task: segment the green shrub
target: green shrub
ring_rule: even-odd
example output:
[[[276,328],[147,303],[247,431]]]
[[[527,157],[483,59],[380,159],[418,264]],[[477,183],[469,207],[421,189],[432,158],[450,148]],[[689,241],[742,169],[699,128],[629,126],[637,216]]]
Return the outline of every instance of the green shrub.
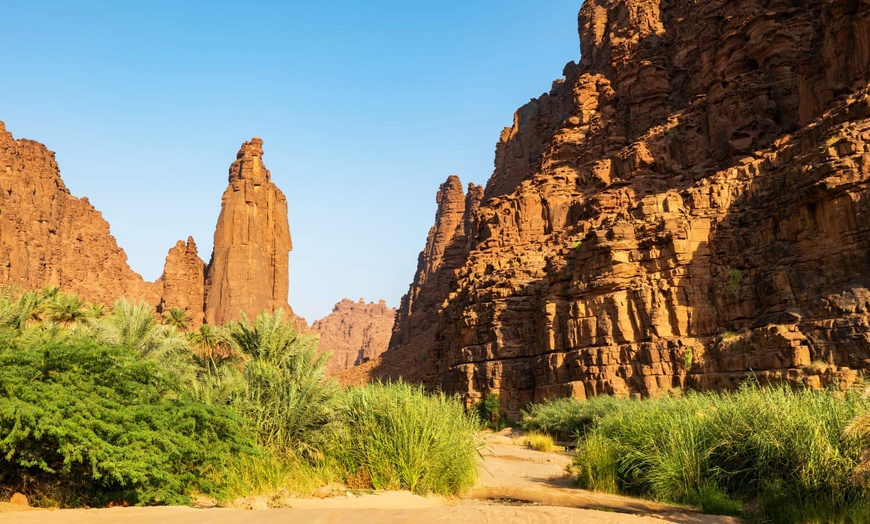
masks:
[[[594,422],[607,414],[619,409],[626,401],[610,396],[600,396],[585,400],[566,398],[558,399],[542,404],[535,404],[523,411],[520,426],[526,430],[543,432],[553,436],[558,440],[563,441],[575,440],[585,432]]]
[[[479,455],[475,437],[478,426],[477,419],[467,416],[459,401],[442,393],[428,394],[421,387],[399,382],[388,384],[376,383],[364,387],[348,389],[344,395],[340,416],[344,429],[335,433],[332,453],[339,461],[349,477],[368,479],[374,489],[407,489],[416,493],[434,493],[452,495],[473,485],[477,478],[476,460]]]
[[[500,405],[500,399],[497,393],[489,393],[483,400],[474,405],[472,411],[475,412],[486,428],[497,431],[502,429],[501,423],[502,419]]]
[[[180,397],[176,379],[153,362],[139,360],[127,350],[81,339],[42,339],[32,336],[24,342],[7,343],[0,352],[0,487],[27,493],[38,503],[69,505],[97,505],[118,499],[137,504],[184,503],[192,491],[208,492],[214,488],[203,476],[204,471],[221,465],[230,455],[251,450],[251,441],[230,408],[209,406]]]
[[[318,338],[300,334],[290,321],[286,321],[279,310],[276,314],[261,313],[252,324],[247,319],[227,325],[227,338],[232,348],[246,359],[244,370],[244,392],[235,404],[243,415],[252,421],[252,426],[260,444],[279,453],[303,454],[310,457],[317,456],[325,434],[324,428],[334,419],[334,402],[338,389],[334,381],[326,378],[327,355],[316,353]]]
[[[575,464],[581,486],[612,491],[609,476],[616,471],[615,486],[620,492],[699,506],[706,511],[735,514],[743,503],[758,503],[761,517],[777,522],[803,522],[826,512],[831,522],[851,522],[847,514],[863,515],[867,507],[867,484],[853,475],[862,455],[861,440],[842,435],[842,429],[855,414],[870,408],[870,402],[853,392],[840,399],[828,392],[794,392],[785,387],[773,388],[745,387],[732,394],[690,394],[680,397],[624,403],[595,421],[579,444]]]
[[[535,432],[533,432],[528,435],[528,447],[534,450],[544,452],[552,452],[555,448],[553,438],[548,435]]]

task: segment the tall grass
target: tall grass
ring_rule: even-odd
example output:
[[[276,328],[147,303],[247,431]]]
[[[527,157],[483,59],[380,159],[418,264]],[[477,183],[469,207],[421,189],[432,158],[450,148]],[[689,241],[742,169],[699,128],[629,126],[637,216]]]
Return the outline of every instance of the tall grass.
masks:
[[[343,429],[335,434],[332,452],[346,470],[348,477],[355,480],[367,478],[375,489],[407,489],[416,493],[432,493],[453,495],[474,484],[477,475],[476,462],[478,451],[475,436],[479,422],[465,414],[463,406],[455,399],[441,393],[427,394],[422,387],[400,382],[388,384],[378,383],[359,388],[351,388],[345,392],[340,413]]]
[[[575,440],[584,434],[587,428],[600,418],[619,409],[627,401],[610,396],[598,396],[585,401],[572,398],[557,399],[547,403],[533,405],[522,412],[521,426],[530,431],[539,431],[549,434],[562,441]]]
[[[870,403],[855,392],[837,396],[829,392],[795,392],[784,387],[772,388],[745,387],[732,394],[689,394],[684,397],[624,402],[592,422],[579,442],[575,463],[581,487],[650,497],[659,500],[696,505],[709,512],[738,514],[742,503],[758,504],[760,516],[772,522],[813,522],[817,515],[825,516],[818,522],[869,522],[868,484],[853,474],[862,456],[861,442],[857,438],[843,436],[843,428],[855,415],[870,408]]]

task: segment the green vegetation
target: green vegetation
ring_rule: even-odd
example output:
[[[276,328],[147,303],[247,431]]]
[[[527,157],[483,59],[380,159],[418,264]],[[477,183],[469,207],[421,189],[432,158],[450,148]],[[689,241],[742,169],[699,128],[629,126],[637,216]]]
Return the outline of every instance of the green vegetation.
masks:
[[[0,454],[0,486],[30,493],[37,503],[72,505],[97,505],[119,500],[137,504],[184,503],[192,491],[208,492],[214,487],[202,481],[202,473],[232,455],[251,450],[252,443],[234,412],[227,407],[200,404],[183,395],[173,376],[150,361],[141,361],[123,347],[102,345],[93,340],[74,338],[60,341],[45,335],[34,334],[0,347]]]
[[[558,399],[544,404],[531,405],[528,409],[523,411],[520,424],[524,429],[546,433],[561,441],[575,440],[586,433],[587,428],[603,417],[620,408],[624,402],[611,396],[601,396],[585,401],[569,398]]]
[[[206,494],[223,501],[250,495],[307,494],[326,484],[343,481],[355,488],[400,488],[451,495],[475,482],[477,418],[467,416],[457,399],[428,394],[406,384],[382,384],[343,391],[324,375],[327,356],[316,352],[316,338],[300,334],[280,313],[259,315],[252,323],[246,319],[220,327],[204,325],[190,333],[190,316],[182,309],[170,309],[160,318],[148,304],[119,299],[109,311],[101,304],[86,304],[79,297],[50,288],[39,291],[0,290],[0,496],[20,490],[39,506],[101,505],[111,502],[142,504],[186,503],[193,494]]]
[[[546,434],[534,432],[531,432],[528,436],[528,445],[530,449],[543,452],[552,452],[555,447],[554,442],[552,437]]]
[[[736,294],[740,286],[742,279],[742,272],[738,269],[733,269],[729,271],[727,279],[727,289],[730,294]]]
[[[485,398],[473,406],[472,410],[482,422],[486,428],[497,431],[503,428],[502,424],[502,418],[499,395],[495,393],[489,393]]]
[[[694,348],[691,346],[686,347],[682,356],[682,360],[685,372],[689,373],[694,363]]]
[[[454,494],[473,485],[476,480],[476,460],[479,450],[474,438],[479,422],[466,416],[463,407],[457,400],[442,394],[428,394],[420,387],[401,382],[390,384],[376,383],[365,387],[348,389],[342,398],[341,415],[341,427],[335,434],[332,453],[337,457],[350,478],[368,478],[375,489],[408,489],[416,493]]]
[[[689,394],[685,396],[642,401],[599,398],[584,401],[563,402],[557,410],[543,406],[532,407],[524,424],[551,425],[562,428],[578,428],[578,450],[574,461],[580,487],[647,497],[658,500],[697,506],[706,512],[737,515],[745,505],[766,522],[867,522],[870,515],[870,487],[859,471],[867,432],[859,430],[843,431],[849,421],[870,409],[870,400],[861,399],[860,393],[794,392],[786,388],[762,388],[749,386],[730,394]],[[585,422],[555,421],[552,412],[570,412]]]

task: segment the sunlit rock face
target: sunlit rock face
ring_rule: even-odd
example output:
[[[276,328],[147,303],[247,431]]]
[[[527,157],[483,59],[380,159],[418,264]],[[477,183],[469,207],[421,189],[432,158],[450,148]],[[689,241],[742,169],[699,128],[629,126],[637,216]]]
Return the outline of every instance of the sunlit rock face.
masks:
[[[252,320],[262,311],[290,310],[287,301],[289,286],[289,253],[292,248],[288,218],[286,197],[272,181],[262,159],[263,151],[261,139],[255,138],[243,144],[229,170],[229,184],[222,197],[221,210],[214,237],[214,247],[205,282],[205,319],[208,324],[222,324],[231,320],[238,320],[243,313]]]
[[[327,316],[313,323],[310,330],[320,336],[319,350],[329,352],[331,356],[328,361],[327,368],[330,373],[334,374],[376,359],[387,349],[392,331],[396,310],[387,306],[384,300],[367,303],[362,299],[357,302],[348,299],[344,299],[335,305],[332,312]]]
[[[653,395],[675,388],[721,389],[734,387],[752,371],[769,380],[816,385],[835,379],[849,381],[870,363],[870,100],[870,1],[588,0],[579,13],[581,62],[569,63],[550,91],[520,108],[496,147],[494,172],[477,204],[463,207],[458,179],[441,187],[437,217],[409,292],[402,304],[391,345],[375,374],[412,376],[474,401],[491,392],[499,393],[505,410],[515,414],[524,403],[562,396]]]
[[[154,305],[158,304],[160,292],[158,285],[146,282],[128,266],[126,255],[109,231],[109,224],[87,199],[72,196],[62,180],[54,154],[39,142],[14,138],[0,121],[0,285],[28,289],[58,287],[67,292],[78,293],[87,301],[110,303],[121,296],[145,300]]]

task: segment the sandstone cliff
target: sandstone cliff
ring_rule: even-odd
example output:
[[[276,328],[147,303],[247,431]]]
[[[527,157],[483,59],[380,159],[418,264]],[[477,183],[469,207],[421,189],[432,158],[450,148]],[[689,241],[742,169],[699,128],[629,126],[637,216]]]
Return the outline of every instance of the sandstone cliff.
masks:
[[[229,186],[225,192],[215,234],[215,248],[208,269],[200,258],[193,238],[179,242],[168,252],[163,274],[156,283],[146,282],[127,265],[126,256],[109,232],[109,225],[87,200],[73,197],[62,181],[53,154],[40,143],[28,140],[15,140],[0,121],[0,286],[17,286],[27,289],[55,286],[81,294],[85,300],[110,304],[119,297],[145,300],[161,312],[177,306],[187,310],[195,327],[205,321],[218,324],[237,319],[242,311],[252,319],[263,310],[290,309],[287,303],[288,287],[288,262],[291,245],[285,196],[273,183],[262,161],[262,140],[255,138],[243,145],[229,171]],[[300,318],[300,328],[306,327]]]
[[[817,384],[835,378],[847,382],[870,364],[870,243],[870,88],[870,1],[752,0],[743,2],[680,0],[588,0],[578,15],[582,60],[568,64],[550,91],[519,109],[497,145],[494,171],[478,208],[462,219],[468,226],[461,253],[445,265],[428,264],[432,233],[410,291],[403,303],[391,345],[376,374],[408,375],[398,362],[418,362],[417,375],[472,402],[493,391],[500,394],[505,409],[514,414],[526,402],[559,396],[655,394],[673,388],[730,388],[755,371],[765,379]],[[445,220],[440,206],[435,228],[455,229],[456,218]],[[447,216],[459,209],[454,196]]]
[[[356,303],[346,298],[336,304],[330,315],[313,323],[311,331],[320,335],[319,350],[328,351],[332,354],[327,367],[330,373],[334,374],[375,359],[387,349],[395,319],[396,310],[387,306],[384,300],[374,303],[366,303],[362,298]]]
[[[287,301],[289,286],[289,252],[292,248],[285,195],[271,181],[271,177],[262,160],[262,140],[256,137],[243,144],[229,170],[229,185],[223,195],[221,210],[214,237],[214,249],[208,266],[205,287],[205,318],[207,323],[219,325],[231,320],[239,320],[241,312],[253,320],[261,311],[290,310]]]
[[[146,300],[156,306],[161,291],[155,284],[147,283],[128,266],[125,254],[110,233],[109,225],[86,199],[73,197],[61,179],[54,153],[38,142],[23,139],[15,140],[0,121],[0,286],[17,286],[23,288],[60,287],[66,291],[79,293],[85,300],[110,303],[120,296]]]
[[[188,236],[187,242],[179,240],[175,246],[169,250],[166,259],[163,273],[159,282],[162,286],[162,294],[160,303],[158,307],[159,311],[167,311],[172,308],[181,308],[186,310],[191,318],[191,328],[195,329],[204,322],[205,278],[205,264],[198,255],[197,248],[193,238]]]

